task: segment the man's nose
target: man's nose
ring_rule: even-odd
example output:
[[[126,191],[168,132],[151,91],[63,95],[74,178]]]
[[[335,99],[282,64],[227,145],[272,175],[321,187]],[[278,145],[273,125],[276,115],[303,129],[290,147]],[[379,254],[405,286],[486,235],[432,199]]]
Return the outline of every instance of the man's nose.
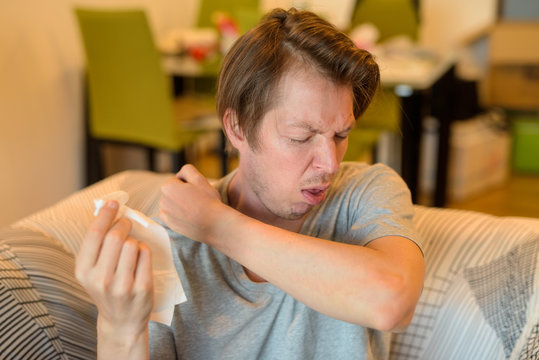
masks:
[[[333,174],[337,172],[339,165],[338,153],[337,148],[337,144],[333,138],[329,138],[321,137],[316,145],[316,150],[314,156],[313,164],[316,169],[324,173],[329,174]]]

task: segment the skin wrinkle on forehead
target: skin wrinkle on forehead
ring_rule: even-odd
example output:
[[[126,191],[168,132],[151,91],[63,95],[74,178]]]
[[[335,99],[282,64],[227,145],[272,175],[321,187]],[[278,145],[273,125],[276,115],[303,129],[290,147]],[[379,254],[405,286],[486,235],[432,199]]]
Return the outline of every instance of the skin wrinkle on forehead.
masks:
[[[269,112],[282,104],[284,87],[283,83],[291,74],[294,77],[308,77],[315,74],[325,79],[330,83],[337,87],[344,86],[349,87],[352,92],[353,90],[351,84],[342,83],[334,79],[322,68],[306,55],[296,50],[289,45],[285,43],[286,46],[291,48],[290,50],[291,54],[284,66],[284,70],[274,85],[270,95],[271,99],[266,110],[266,113],[261,116],[264,117]],[[352,108],[351,117],[356,121]],[[261,144],[258,140],[254,147],[255,148]],[[258,126],[256,131],[260,130],[260,126]],[[257,136],[261,136],[260,132]],[[355,98],[354,100],[354,107],[355,105]]]

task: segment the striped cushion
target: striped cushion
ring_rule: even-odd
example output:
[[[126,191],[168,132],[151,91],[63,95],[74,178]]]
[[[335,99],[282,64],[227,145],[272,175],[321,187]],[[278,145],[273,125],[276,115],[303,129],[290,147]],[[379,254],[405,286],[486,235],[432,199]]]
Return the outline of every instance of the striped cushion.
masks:
[[[33,318],[38,320],[43,318],[48,321],[45,326],[54,332],[54,339],[58,344],[58,348],[71,359],[90,359],[96,357],[96,336],[95,327],[97,316],[97,312],[86,293],[76,280],[74,276],[74,257],[66,252],[55,240],[33,230],[7,228],[0,232],[0,242],[14,257],[10,260],[19,267],[19,276],[24,277],[28,288],[39,312],[30,312]],[[0,281],[4,284],[10,284],[12,278],[4,276]],[[11,286],[12,293],[16,295],[21,286]],[[20,304],[26,304],[26,300],[19,297]],[[6,338],[2,335],[2,342]]]
[[[516,344],[515,334],[511,334],[512,341],[505,339],[498,325],[506,321],[514,321],[513,313],[504,314],[500,307],[485,310],[495,302],[491,299],[487,302],[478,299],[477,292],[473,291],[472,273],[486,281],[491,280],[499,285],[508,281],[480,272],[490,266],[490,273],[503,273],[508,267],[501,267],[508,262],[500,260],[531,241],[539,241],[539,234],[520,223],[518,218],[502,218],[474,212],[454,210],[417,207],[414,221],[423,239],[426,265],[426,274],[424,288],[411,324],[406,332],[394,336],[392,342],[391,359],[451,359],[455,358],[492,359],[506,359],[507,352],[518,351],[513,349],[506,349],[509,343],[516,349],[521,345]],[[533,281],[524,282],[526,290],[520,289],[528,294],[524,302],[533,310],[539,294],[533,290],[537,288],[537,253],[533,253],[534,263],[529,279],[533,277]],[[534,323],[534,316],[528,316],[525,324],[511,323],[520,337],[528,336],[530,324]],[[500,318],[495,322],[489,321],[485,314],[493,311]],[[518,267],[514,267],[513,276],[520,276]],[[476,286],[487,286],[480,282],[476,282]]]
[[[519,355],[518,360],[539,360],[539,322],[532,327],[529,335],[526,339],[526,343],[523,346]]]
[[[59,340],[57,329],[46,308],[42,303],[38,290],[34,287],[17,257],[11,250],[8,245],[0,243],[0,359],[67,359],[62,344]]]
[[[530,234],[529,239],[513,248],[510,252],[487,264],[468,268],[464,270],[464,275],[485,320],[494,331],[501,342],[506,356],[510,356],[517,341],[520,337],[527,320],[528,304],[534,288],[534,279],[537,268],[537,255],[539,251],[539,234]]]

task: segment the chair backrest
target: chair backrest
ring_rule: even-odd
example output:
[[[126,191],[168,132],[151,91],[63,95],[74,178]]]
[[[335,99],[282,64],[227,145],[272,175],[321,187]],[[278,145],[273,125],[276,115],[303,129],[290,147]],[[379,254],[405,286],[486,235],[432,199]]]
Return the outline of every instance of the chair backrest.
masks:
[[[174,123],[171,85],[163,71],[159,54],[156,48],[144,10],[101,10],[76,8],[75,12],[77,17],[85,49],[87,64],[87,75],[89,90],[89,129],[91,136],[100,139],[125,142],[172,150],[177,148],[178,130]]]
[[[358,2],[351,21],[351,27],[368,22],[374,24],[378,29],[380,33],[380,37],[379,41],[383,41],[394,36],[401,35],[407,35],[413,40],[417,40],[418,26],[418,21],[417,10],[414,6],[412,0],[358,0]]]
[[[244,33],[252,27],[257,24],[261,17],[258,0],[229,0],[225,1],[221,0],[200,0],[200,9],[199,9],[197,25],[199,27],[213,27],[213,20],[212,18],[216,12],[224,12],[226,13],[237,21],[240,28],[240,32]]]

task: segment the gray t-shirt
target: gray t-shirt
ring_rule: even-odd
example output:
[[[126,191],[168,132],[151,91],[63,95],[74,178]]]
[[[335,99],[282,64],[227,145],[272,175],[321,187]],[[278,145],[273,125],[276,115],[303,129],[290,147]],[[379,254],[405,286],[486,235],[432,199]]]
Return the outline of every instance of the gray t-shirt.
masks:
[[[169,230],[172,241],[176,267],[189,301],[176,306],[171,327],[150,322],[150,343],[151,357],[157,359],[333,359],[382,359],[388,356],[388,334],[331,318],[309,308],[269,283],[254,283],[246,275],[241,265],[209,246],[196,242]],[[360,245],[364,245],[377,238],[389,235],[398,235],[411,239],[419,245],[418,238],[412,225],[413,209],[407,187],[394,171],[383,165],[370,165],[359,163],[343,163],[335,177],[324,201],[310,212],[302,226],[300,233],[324,239]],[[227,190],[234,172],[215,183],[224,202],[228,203]]]

